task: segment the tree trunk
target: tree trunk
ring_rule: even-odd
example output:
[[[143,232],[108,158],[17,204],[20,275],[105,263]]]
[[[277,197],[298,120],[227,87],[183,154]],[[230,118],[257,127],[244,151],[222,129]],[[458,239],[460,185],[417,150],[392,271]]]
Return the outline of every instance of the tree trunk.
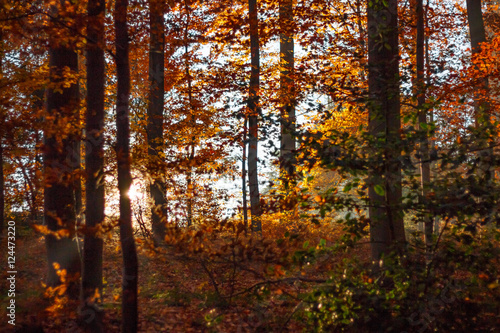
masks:
[[[405,236],[401,203],[402,197],[400,165],[398,161],[400,154],[399,140],[400,120],[400,102],[399,81],[397,0],[376,0],[369,2],[367,10],[368,18],[368,74],[369,96],[368,104],[369,116],[369,130],[375,141],[374,151],[377,152],[373,156],[376,162],[369,176],[369,201],[370,229],[372,248],[372,260],[378,260],[383,255],[398,248],[405,243]]]
[[[163,159],[163,146],[164,148],[163,127],[164,89],[164,20],[163,16],[165,11],[164,1],[160,0],[149,0],[150,18],[150,39],[149,62],[149,82],[150,86],[148,112],[147,134],[148,144],[148,154],[150,159],[149,168],[149,172],[152,178],[152,182],[149,188],[151,197],[154,203],[152,211],[152,232],[154,241],[157,245],[163,241],[166,234],[166,228],[165,224],[167,215],[166,204],[166,200],[164,190],[165,186],[162,173],[160,172]]]
[[[103,241],[101,237],[96,236],[96,228],[104,222],[105,196],[104,184],[102,179],[104,171],[104,138],[103,134],[105,113],[104,105],[105,69],[104,49],[104,28],[105,0],[89,0],[88,4],[87,45],[86,55],[87,61],[87,93],[85,162],[86,166],[86,230],[84,238],[82,285],[83,303],[81,314],[85,327],[86,332],[102,332],[102,312],[97,308],[96,304],[101,302],[103,283],[102,269],[103,261],[102,255],[103,251]]]
[[[40,150],[42,145],[43,135],[41,135],[39,130],[41,127],[39,123],[44,120],[38,119],[37,118],[34,133],[34,168],[30,174],[33,187],[32,186],[31,200],[33,209],[31,212],[31,221],[35,224],[40,224],[40,206],[39,195],[44,192],[41,190],[43,182],[36,176],[36,172],[43,164],[42,159],[42,155]],[[44,108],[46,88],[45,87],[36,90],[32,95],[34,99],[32,103],[33,112],[41,112]]]
[[[491,107],[488,101],[489,87],[489,81],[487,75],[480,78],[478,84],[474,86],[474,109],[475,127],[483,127],[482,133],[489,133],[488,129],[491,129]],[[481,43],[486,42],[486,36],[483,17],[482,15],[481,0],[467,0],[467,11],[472,53],[473,56],[481,53]],[[477,174],[486,186],[486,188],[491,188],[495,172],[492,166],[492,160],[494,157],[494,147],[495,143],[490,139],[485,137],[486,141],[480,140],[480,146],[481,150],[478,155],[480,160]],[[494,219],[496,208],[492,208],[491,212],[485,222],[490,225]]]
[[[196,128],[195,105],[195,101],[193,95],[193,78],[190,70],[189,43],[189,30],[191,22],[191,9],[189,6],[188,1],[184,1],[184,6],[186,14],[185,26],[184,27],[184,58],[185,72],[187,84],[187,89],[189,108],[189,117],[191,129],[191,135],[188,148],[188,156],[187,158],[188,162],[186,179],[187,215],[187,226],[191,226],[193,223],[193,207],[194,189],[195,185],[193,179],[193,166],[195,159],[195,147],[196,141],[195,132]]]
[[[74,180],[75,209],[76,219],[77,225],[81,225],[83,221],[83,200],[82,195],[83,191],[82,184],[82,180],[80,176],[76,176]],[[75,171],[80,175],[81,169],[81,144],[82,134],[83,133],[79,132],[73,148],[74,154],[74,159]],[[81,123],[80,115],[79,113],[76,119],[77,123]]]
[[[486,42],[486,36],[483,17],[482,18],[481,0],[467,0],[467,12],[470,36],[472,53],[474,55],[481,52],[481,43]],[[489,83],[487,78],[483,78],[480,83],[476,88],[474,94],[475,121],[477,127],[482,117],[485,122],[489,120],[488,116],[489,106],[485,99],[484,92],[488,90]]]
[[[47,286],[54,286],[59,285],[61,281],[55,268],[56,264],[61,271],[65,269],[69,280],[68,296],[78,300],[79,286],[78,279],[81,269],[79,254],[75,237],[75,227],[76,219],[74,189],[75,143],[80,137],[75,133],[64,133],[63,140],[60,133],[66,130],[61,128],[61,124],[74,124],[78,116],[79,100],[79,91],[77,83],[66,84],[69,78],[65,77],[65,71],[70,70],[70,75],[76,75],[78,68],[78,56],[71,45],[60,43],[62,37],[51,37],[49,49],[50,83],[47,93],[46,115],[44,138],[44,177],[45,181],[44,200],[44,219],[49,231],[64,233],[65,237],[59,238],[54,235],[46,235],[46,242],[48,261],[48,273]],[[56,20],[59,20],[57,8],[55,4],[51,10],[53,27],[57,26]]]
[[[429,88],[432,84],[431,79],[430,53],[429,51],[429,37],[430,39],[429,33],[424,34],[425,50],[425,76],[426,84]],[[440,229],[440,222],[439,217],[435,215],[434,218],[434,222],[433,229],[434,235],[439,235]],[[424,13],[424,21],[425,27],[424,31],[428,29],[428,24],[429,0],[426,0],[425,8]],[[428,110],[429,116],[430,123],[434,123],[434,113],[432,109]],[[429,143],[431,149],[434,149],[435,144],[432,138]],[[432,170],[434,170],[435,161],[431,161],[430,168]]]
[[[5,224],[5,207],[4,186],[4,170],[3,166],[4,162],[3,149],[3,133],[0,132],[0,235],[4,234],[3,233],[4,228]]]
[[[130,138],[129,115],[130,82],[129,49],[127,19],[128,0],[116,0],[115,7],[116,57],[117,79],[117,98],[116,107],[117,113],[116,117],[117,137],[116,149],[118,169],[118,184],[120,196],[120,240],[124,265],[123,269],[122,292],[122,332],[137,332],[138,324],[137,286],[138,278],[138,262],[132,225],[130,200],[128,193],[131,184],[130,161],[130,151],[129,144]]]
[[[248,167],[250,194],[252,232],[261,232],[262,228],[261,219],[262,212],[260,202],[260,197],[258,179],[258,119],[260,111],[259,102],[260,72],[260,55],[258,23],[258,15],[257,0],[249,0],[250,45],[251,49],[251,74],[249,88],[248,109],[249,107],[249,138],[248,161]]]
[[[243,128],[242,161],[242,170],[241,174],[242,184],[242,195],[243,217],[243,222],[245,229],[245,234],[248,229],[248,218],[247,195],[247,191],[246,176],[247,172],[246,168],[247,138],[247,134],[248,130],[247,123],[247,117],[245,114],[243,121]]]
[[[280,84],[281,122],[280,171],[280,176],[282,179],[282,184],[286,192],[289,187],[290,182],[294,176],[295,172],[294,151],[296,147],[295,133],[295,97],[294,80],[293,76],[294,68],[294,48],[293,25],[293,0],[280,0],[279,5],[280,39]]]
[[[416,51],[416,68],[417,72],[416,79],[416,84],[417,104],[419,128],[422,130],[427,128],[427,111],[425,105],[426,96],[425,77],[425,65],[424,42],[425,38],[424,19],[423,0],[417,0],[416,5],[417,22]],[[420,168],[421,178],[422,196],[424,203],[428,195],[428,188],[431,179],[429,155],[429,143],[427,135],[426,135],[420,144]],[[430,215],[424,217],[424,232],[427,251],[429,253],[432,248],[433,226],[433,221]]]
[[[4,220],[5,216],[5,207],[4,184],[4,170],[3,141],[4,133],[3,133],[5,126],[5,118],[4,113],[3,106],[0,106],[0,167],[0,237],[3,233],[5,222]],[[4,53],[3,32],[0,27],[0,72],[3,72],[3,63]]]

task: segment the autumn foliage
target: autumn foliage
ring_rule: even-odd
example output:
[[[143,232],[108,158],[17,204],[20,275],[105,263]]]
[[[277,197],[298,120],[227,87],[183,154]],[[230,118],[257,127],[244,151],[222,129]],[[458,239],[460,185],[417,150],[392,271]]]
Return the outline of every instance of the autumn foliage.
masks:
[[[0,5],[0,228],[10,220],[17,222],[18,302],[18,327],[40,331],[131,332],[486,332],[500,329],[500,232],[499,130],[500,34],[499,8],[494,2],[464,1],[257,0],[241,1],[102,0],[4,1]],[[6,298],[6,287],[2,283],[0,300]]]

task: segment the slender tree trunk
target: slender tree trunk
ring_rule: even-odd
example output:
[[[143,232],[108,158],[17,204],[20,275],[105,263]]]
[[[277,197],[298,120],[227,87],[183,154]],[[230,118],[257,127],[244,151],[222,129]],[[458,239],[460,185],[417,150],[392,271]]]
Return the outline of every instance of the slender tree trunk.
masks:
[[[76,75],[78,68],[78,56],[71,45],[61,43],[59,37],[51,37],[49,51],[50,83],[47,95],[44,147],[44,177],[45,181],[44,200],[44,219],[49,230],[53,232],[64,232],[67,236],[59,238],[54,235],[46,235],[46,242],[48,261],[48,273],[47,286],[55,286],[62,283],[57,273],[56,266],[61,270],[66,270],[70,282],[67,294],[72,298],[78,299],[79,282],[77,282],[81,269],[79,254],[77,244],[74,240],[76,219],[74,189],[75,143],[80,137],[75,133],[67,133],[61,140],[62,123],[74,124],[78,116],[79,100],[79,89],[76,83],[66,84],[67,79],[64,73],[69,69],[71,75]],[[51,8],[53,26],[57,27],[58,13],[57,4]]]
[[[104,105],[105,69],[104,48],[104,28],[105,0],[88,0],[88,14],[87,35],[88,39],[86,52],[87,84],[86,135],[85,157],[86,171],[86,230],[84,239],[82,287],[83,305],[81,313],[86,332],[102,332],[102,312],[97,308],[96,304],[101,302],[103,284],[102,267],[103,239],[95,235],[97,227],[104,222],[105,194],[104,184],[102,179],[104,171],[104,139],[103,135],[105,114]]]
[[[374,157],[377,161],[369,177],[370,221],[370,229],[372,248],[372,259],[377,260],[384,254],[397,249],[405,242],[405,236],[401,206],[402,195],[401,182],[401,172],[398,160],[400,153],[399,141],[400,119],[400,102],[399,81],[397,0],[377,0],[369,2],[367,10],[368,18],[368,70],[369,98],[368,102],[369,116],[369,132],[376,140]]]
[[[4,170],[3,166],[4,162],[3,147],[3,133],[0,132],[0,235],[4,234],[3,233],[4,228],[5,224],[5,207],[4,186]],[[3,120],[2,123],[3,125]]]
[[[32,187],[31,199],[33,204],[32,207],[34,208],[31,212],[31,219],[32,223],[40,224],[40,213],[40,208],[39,195],[44,192],[41,190],[42,184],[41,180],[36,175],[36,170],[39,170],[43,164],[40,149],[43,138],[43,135],[40,135],[40,125],[41,119],[37,119],[34,132],[34,167],[30,175],[31,177],[33,188]],[[46,89],[44,88],[40,88],[35,91],[32,95],[34,99],[32,104],[33,112],[39,112],[43,110],[44,106],[44,102]]]
[[[243,121],[243,133],[242,156],[242,171],[241,175],[242,181],[242,194],[243,216],[243,221],[245,229],[246,233],[248,229],[248,218],[247,195],[247,190],[246,177],[247,175],[246,166],[247,158],[246,160],[247,148],[247,134],[248,130],[247,123],[247,117],[245,114]]]
[[[163,149],[164,145],[163,128],[164,88],[164,58],[165,54],[164,47],[164,19],[165,5],[163,0],[149,0],[150,18],[150,39],[149,62],[149,85],[150,83],[148,114],[147,132],[148,144],[148,152],[150,160],[149,168],[149,172],[152,177],[152,182],[149,188],[151,197],[154,203],[152,211],[152,231],[154,241],[157,245],[163,241],[166,234],[166,227],[165,225],[167,216],[166,199],[164,191],[165,183],[163,180],[163,176],[160,172],[163,158]]]
[[[251,49],[251,72],[248,103],[249,113],[249,138],[248,161],[248,167],[250,194],[252,232],[260,232],[262,229],[261,219],[262,211],[260,203],[260,197],[258,179],[258,119],[260,111],[259,100],[260,76],[260,55],[258,23],[258,15],[257,0],[249,0],[250,45]]]
[[[193,96],[192,77],[190,73],[189,44],[188,35],[191,18],[191,12],[187,1],[185,1],[186,21],[184,32],[185,72],[188,87],[187,91],[188,95],[189,111],[190,124],[192,133],[189,144],[188,167],[186,179],[187,187],[186,191],[187,201],[187,226],[191,226],[193,223],[193,203],[194,193],[193,170],[193,165],[195,157],[195,145],[196,139],[194,133],[196,124],[194,100]]]
[[[75,210],[77,225],[81,225],[83,218],[82,213],[83,215],[83,200],[82,195],[83,191],[82,184],[82,180],[79,176],[74,178],[74,186],[75,206]],[[81,147],[82,133],[80,132],[77,139],[74,143],[74,149],[73,147],[74,155],[74,159],[75,171],[80,174],[81,170]],[[77,122],[79,123],[81,122],[80,115],[78,115]]]
[[[358,27],[358,31],[359,35],[363,37],[365,34],[365,28],[363,24],[362,18],[364,14],[363,15],[362,8],[362,0],[356,0],[356,23]],[[359,47],[359,59],[360,57],[362,67],[366,66],[366,43],[365,38],[361,38],[360,44]],[[366,78],[366,74],[365,70],[361,70],[361,77],[364,81]]]
[[[425,49],[425,76],[426,84],[429,88],[432,85],[431,78],[430,55],[429,48],[429,41],[430,35],[424,33]],[[429,0],[426,0],[426,3],[424,13],[424,21],[425,27],[424,31],[428,29],[428,24]],[[433,231],[435,235],[438,235],[440,230],[440,221],[438,216],[434,216],[434,222]],[[430,122],[434,124],[434,113],[432,109],[428,110],[429,118]],[[432,138],[429,143],[430,149],[434,149],[435,144]],[[435,162],[431,160],[430,167],[431,171],[434,170],[434,166]],[[432,179],[432,172],[431,177]]]
[[[187,202],[187,226],[192,226],[193,224],[193,203],[194,189],[193,178],[192,167],[189,167],[187,174],[186,190]]]
[[[280,175],[285,192],[289,188],[290,182],[294,176],[295,172],[294,151],[296,147],[295,133],[295,98],[294,79],[293,75],[294,71],[294,51],[293,22],[294,18],[293,11],[293,0],[279,0],[279,7],[280,37],[280,84],[281,122]]]
[[[427,128],[427,111],[425,105],[426,96],[425,75],[425,63],[424,44],[425,38],[424,19],[423,0],[416,0],[417,29],[416,44],[416,71],[417,69],[416,82],[417,106],[419,127],[421,130]],[[428,193],[428,188],[431,178],[429,156],[429,141],[427,135],[426,135],[420,144],[420,168],[421,178],[422,196],[424,201],[426,200]],[[433,226],[433,221],[431,216],[425,216],[424,222],[424,233],[427,250],[428,254],[432,248]]]
[[[4,220],[5,216],[5,207],[4,184],[4,159],[3,142],[5,123],[5,119],[3,107],[4,106],[0,106],[0,237],[3,233],[5,222]],[[0,27],[0,73],[3,72],[4,45],[3,40],[3,32]]]
[[[130,161],[130,152],[129,143],[130,139],[129,116],[130,82],[129,51],[127,16],[128,0],[117,0],[115,4],[116,59],[117,77],[117,102],[116,107],[117,113],[116,117],[117,137],[116,149],[118,168],[118,184],[120,196],[120,238],[123,260],[122,301],[122,333],[137,332],[138,326],[138,304],[137,300],[138,264],[136,249],[132,225],[130,200],[128,193],[131,184]]]

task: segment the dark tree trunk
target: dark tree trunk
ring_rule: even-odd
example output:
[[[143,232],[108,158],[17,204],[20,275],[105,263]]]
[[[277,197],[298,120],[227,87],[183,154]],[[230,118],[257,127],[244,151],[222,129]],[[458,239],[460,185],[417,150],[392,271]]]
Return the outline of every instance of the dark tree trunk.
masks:
[[[249,138],[248,161],[248,167],[250,194],[251,216],[252,231],[259,233],[262,229],[261,219],[262,211],[260,203],[260,197],[258,179],[258,119],[260,111],[259,100],[260,74],[260,55],[258,23],[258,15],[257,0],[249,0],[250,45],[251,49],[251,72],[248,103],[249,113]]]
[[[417,24],[416,49],[416,71],[417,69],[416,82],[417,106],[419,127],[427,128],[427,110],[425,104],[426,98],[425,75],[425,63],[424,44],[425,38],[423,0],[417,0],[416,5]],[[422,195],[424,202],[428,194],[428,188],[431,176],[430,172],[429,149],[429,141],[427,135],[426,135],[420,144],[420,165],[421,179]],[[432,248],[433,226],[433,220],[431,215],[425,217],[424,222],[424,233],[427,250],[428,254]]]
[[[491,107],[488,100],[489,90],[489,81],[487,75],[479,78],[478,82],[474,87],[474,110],[475,126],[482,128],[481,133],[487,134],[491,132],[487,130],[492,128],[491,117]],[[482,14],[481,0],[467,0],[467,11],[472,53],[473,56],[478,55],[482,50],[480,45],[486,41],[486,36],[484,22]],[[489,137],[482,137],[479,143],[481,150],[478,154],[478,158],[480,159],[477,174],[487,188],[491,188],[495,172],[492,166],[492,161],[494,153],[494,147],[495,143]],[[496,208],[493,208],[486,222],[489,225],[494,219]],[[479,67],[475,64],[477,70]]]
[[[481,52],[481,43],[486,42],[486,36],[483,17],[482,15],[481,0],[467,0],[467,9],[469,29],[471,41],[471,47],[473,56]],[[475,117],[476,126],[478,126],[481,119],[487,121],[488,119],[489,106],[485,99],[485,95],[489,86],[488,78],[483,78],[475,89],[474,97]]]
[[[138,326],[138,304],[137,300],[138,264],[136,249],[132,225],[130,200],[128,193],[131,184],[130,161],[130,152],[129,143],[130,139],[129,116],[130,82],[129,49],[127,18],[128,0],[116,0],[115,7],[116,57],[117,79],[117,87],[116,118],[117,138],[116,149],[118,169],[118,183],[120,198],[120,239],[123,259],[122,302],[122,332],[137,332]]]
[[[248,229],[248,217],[247,194],[247,188],[246,177],[247,172],[246,168],[247,138],[247,134],[248,130],[247,123],[247,118],[245,114],[243,121],[243,137],[242,142],[243,140],[242,149],[242,170],[241,174],[242,184],[242,195],[243,217],[243,221],[245,229],[246,233]]]
[[[102,332],[102,313],[95,304],[101,302],[101,298],[95,295],[102,295],[103,281],[102,271],[103,261],[102,255],[103,251],[103,241],[101,237],[96,236],[96,228],[104,222],[105,196],[104,184],[102,179],[104,170],[104,139],[103,135],[105,114],[104,109],[105,68],[104,51],[104,26],[105,0],[89,0],[88,4],[87,47],[87,95],[85,156],[86,170],[86,229],[84,241],[82,286],[83,300],[83,306],[81,314],[87,332]]]
[[[295,91],[293,74],[294,70],[294,52],[293,5],[293,0],[280,0],[279,5],[280,39],[280,89],[281,117],[280,177],[282,178],[282,184],[285,190],[288,190],[290,183],[295,174],[294,151],[296,147],[296,142],[294,134],[295,130],[295,100],[294,95]]]
[[[374,149],[377,162],[374,166],[369,177],[370,221],[370,229],[373,260],[377,260],[384,254],[401,246],[405,243],[405,237],[401,204],[402,193],[401,184],[401,172],[398,160],[400,153],[399,141],[400,119],[400,102],[399,81],[397,0],[377,0],[369,2],[367,10],[368,18],[368,73],[369,95],[368,105],[369,113],[369,132],[376,140]]]
[[[78,116],[79,102],[79,93],[78,84],[72,83],[68,86],[64,83],[69,79],[64,76],[65,69],[70,69],[71,75],[76,75],[78,68],[78,56],[71,45],[61,43],[59,37],[52,37],[50,41],[49,57],[50,75],[50,85],[47,91],[47,109],[44,127],[45,132],[44,141],[44,177],[45,181],[44,200],[44,219],[49,230],[53,232],[64,232],[65,236],[59,239],[53,235],[46,235],[46,242],[48,261],[48,286],[55,286],[61,283],[60,279],[54,266],[58,265],[60,270],[66,270],[69,280],[68,296],[77,299],[79,294],[79,286],[78,279],[81,269],[81,265],[77,245],[74,239],[76,219],[75,204],[74,171],[77,166],[75,159],[75,142],[80,139],[78,133],[66,133],[61,140],[61,132],[65,131],[60,124],[74,124]],[[53,5],[52,12],[52,22],[58,21],[58,9]],[[58,27],[56,22],[53,27]]]
[[[163,16],[165,11],[164,1],[160,0],[149,0],[150,16],[150,39],[149,62],[149,82],[150,86],[148,112],[147,134],[148,142],[148,154],[150,159],[149,168],[149,172],[152,177],[152,182],[150,185],[150,194],[154,204],[152,211],[152,231],[155,244],[162,242],[166,234],[166,228],[165,226],[167,214],[165,192],[164,194],[165,185],[161,169],[162,161],[160,152],[162,152],[164,146],[163,129],[164,87],[164,20]]]

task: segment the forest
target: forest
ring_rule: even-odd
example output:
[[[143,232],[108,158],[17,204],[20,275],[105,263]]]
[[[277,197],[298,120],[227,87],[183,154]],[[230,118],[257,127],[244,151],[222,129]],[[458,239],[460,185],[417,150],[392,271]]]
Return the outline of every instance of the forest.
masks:
[[[216,0],[0,0],[0,185],[1,307],[0,332],[406,332],[500,332],[500,110],[500,28],[500,3],[495,0]]]

